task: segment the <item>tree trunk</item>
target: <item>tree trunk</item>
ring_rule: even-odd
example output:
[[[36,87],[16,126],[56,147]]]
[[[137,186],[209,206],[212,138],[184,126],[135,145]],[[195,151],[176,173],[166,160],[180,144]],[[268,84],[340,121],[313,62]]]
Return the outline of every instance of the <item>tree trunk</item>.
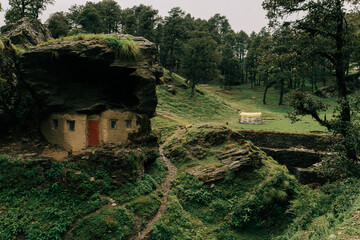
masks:
[[[263,98],[263,105],[266,105],[266,98],[267,92],[269,88],[269,86],[266,86],[264,91]]]
[[[350,145],[346,139],[349,135],[347,128],[351,120],[351,113],[350,106],[347,95],[347,90],[345,80],[345,69],[344,62],[343,43],[344,39],[343,32],[344,28],[343,24],[344,14],[342,10],[342,4],[341,0],[336,0],[336,7],[338,15],[337,16],[336,46],[335,63],[335,71],[338,91],[338,95],[341,110],[340,111],[340,117],[343,124],[341,131],[342,136],[344,137],[346,153],[348,158],[354,161],[357,159],[356,152]]]
[[[21,17],[22,19],[25,15],[25,0],[22,0],[21,3]]]
[[[194,98],[195,94],[195,81],[193,80],[191,80],[190,84],[191,82],[191,98]]]
[[[283,104],[283,100],[284,88],[284,80],[285,79],[281,78],[281,84],[280,97],[278,105],[282,105]]]

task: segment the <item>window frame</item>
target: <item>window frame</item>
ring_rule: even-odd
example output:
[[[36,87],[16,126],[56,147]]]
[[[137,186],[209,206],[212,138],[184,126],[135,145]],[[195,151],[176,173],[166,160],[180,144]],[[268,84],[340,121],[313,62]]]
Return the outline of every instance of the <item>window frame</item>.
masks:
[[[125,120],[126,127],[127,129],[131,129],[132,127],[132,120]]]
[[[110,128],[114,130],[118,129],[118,126],[117,121],[119,120],[115,119],[111,119],[110,122]],[[113,124],[114,122],[114,126]]]
[[[66,121],[68,126],[69,131],[74,132],[75,132],[75,120],[68,120]]]
[[[53,130],[57,130],[59,125],[59,123],[58,119],[52,119],[52,128]]]

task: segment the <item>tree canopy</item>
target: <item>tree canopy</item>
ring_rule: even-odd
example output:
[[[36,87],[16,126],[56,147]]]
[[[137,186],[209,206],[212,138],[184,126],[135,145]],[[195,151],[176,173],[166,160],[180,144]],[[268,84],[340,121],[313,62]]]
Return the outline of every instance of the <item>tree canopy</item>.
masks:
[[[54,4],[55,0],[9,0],[10,9],[6,11],[5,18],[7,23],[15,22],[24,17],[28,17],[36,19],[38,19],[39,15],[45,10],[46,10],[47,5],[52,4]]]

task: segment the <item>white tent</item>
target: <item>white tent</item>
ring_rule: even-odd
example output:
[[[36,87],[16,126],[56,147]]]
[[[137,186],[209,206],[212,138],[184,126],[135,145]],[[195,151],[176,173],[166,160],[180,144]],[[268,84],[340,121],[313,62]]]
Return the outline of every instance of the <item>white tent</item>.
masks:
[[[247,124],[262,124],[262,114],[261,112],[253,113],[242,112],[240,115],[240,123]]]

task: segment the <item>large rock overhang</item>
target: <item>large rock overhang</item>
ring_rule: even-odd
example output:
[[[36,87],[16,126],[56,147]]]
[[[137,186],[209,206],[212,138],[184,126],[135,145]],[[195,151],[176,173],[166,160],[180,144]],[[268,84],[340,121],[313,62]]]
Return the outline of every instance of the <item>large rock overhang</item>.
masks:
[[[20,72],[22,81],[26,84],[36,102],[41,115],[45,116],[50,113],[83,113],[92,114],[99,113],[107,109],[122,109],[140,114],[145,114],[152,118],[157,104],[156,89],[156,80],[162,75],[162,70],[158,62],[156,45],[143,38],[139,37],[132,37],[141,50],[141,56],[135,60],[123,57],[107,46],[106,41],[99,39],[50,42],[34,48],[20,55]]]

